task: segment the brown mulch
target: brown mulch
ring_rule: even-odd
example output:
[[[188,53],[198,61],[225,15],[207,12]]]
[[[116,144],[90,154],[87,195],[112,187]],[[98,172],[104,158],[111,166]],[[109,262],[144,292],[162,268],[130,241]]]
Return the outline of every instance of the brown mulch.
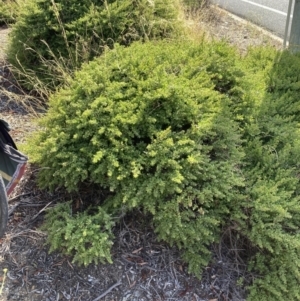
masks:
[[[29,166],[26,174],[10,202],[10,218],[6,236],[1,241],[0,253],[2,258],[0,265],[1,271],[5,267],[8,271],[2,298],[9,301],[15,300],[24,301],[56,301],[60,300],[89,301],[103,300],[110,301],[152,301],[156,300],[191,301],[243,300],[243,292],[234,287],[237,278],[246,267],[240,265],[237,270],[234,253],[222,247],[221,254],[216,251],[214,259],[210,265],[206,267],[201,281],[187,273],[187,266],[180,260],[180,253],[176,248],[172,248],[162,242],[158,242],[148,217],[137,210],[133,213],[124,217],[121,222],[115,229],[115,243],[112,249],[113,264],[91,264],[86,267],[80,267],[72,264],[72,258],[62,255],[57,252],[49,254],[48,248],[45,244],[46,235],[38,229],[43,221],[45,209],[53,206],[61,200],[81,198],[98,199],[97,193],[86,192],[87,195],[68,195],[64,190],[59,190],[53,193],[39,190],[36,186],[36,177],[37,169],[33,166]]]
[[[68,195],[64,190],[58,190],[53,193],[39,190],[36,184],[37,167],[29,165],[26,174],[10,199],[9,204],[10,216],[6,236],[0,240],[0,301],[58,301],[62,300],[83,301],[153,301],[157,300],[172,301],[243,301],[246,293],[236,285],[237,279],[246,273],[246,266],[236,258],[234,252],[224,244],[212,247],[214,256],[212,262],[204,270],[201,281],[187,273],[187,267],[181,260],[179,251],[158,241],[154,233],[150,220],[137,210],[129,216],[125,216],[115,230],[115,243],[112,249],[113,264],[91,264],[86,267],[79,267],[72,263],[72,258],[62,255],[57,252],[49,253],[49,247],[45,244],[46,236],[39,228],[43,221],[45,210],[63,200],[82,198],[98,198],[97,193],[83,192],[87,195]],[[37,117],[18,99],[28,97],[16,83],[5,60],[3,51],[9,29],[0,28],[0,116],[11,124],[12,128],[11,134],[18,144],[24,142],[26,134],[34,130],[33,120]],[[225,39],[239,47],[243,53],[249,45],[270,44],[280,48],[280,41],[256,29],[250,24],[242,22],[215,8],[209,20],[198,25],[208,31],[212,37]],[[3,269],[8,271],[5,277]]]

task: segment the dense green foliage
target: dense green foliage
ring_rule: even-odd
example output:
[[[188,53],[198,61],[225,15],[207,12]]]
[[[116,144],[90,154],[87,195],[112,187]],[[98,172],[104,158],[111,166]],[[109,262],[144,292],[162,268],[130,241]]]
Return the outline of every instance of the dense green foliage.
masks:
[[[41,164],[40,186],[54,188],[63,184],[68,190],[76,190],[80,183],[88,181],[110,190],[112,194],[100,207],[112,216],[125,208],[129,211],[136,206],[152,214],[154,226],[159,238],[182,249],[182,257],[189,265],[190,271],[199,275],[200,269],[209,261],[209,247],[212,242],[219,240],[223,229],[232,229],[232,235],[247,243],[240,248],[248,250],[249,269],[260,276],[254,279],[249,291],[248,301],[262,300],[267,301],[300,300],[299,289],[300,245],[299,158],[300,154],[299,123],[299,86],[300,57],[286,52],[280,53],[270,48],[251,49],[243,59],[231,48],[223,43],[194,43],[181,41],[177,42],[134,43],[129,49],[118,46],[113,50],[109,50],[101,57],[83,66],[69,87],[61,90],[51,98],[49,111],[41,121],[42,130],[28,142],[28,151],[33,161]]]
[[[51,172],[40,172],[40,183],[44,186],[55,187],[63,183],[69,190],[75,190],[81,181],[91,181],[111,190],[115,194],[103,205],[111,210],[125,205],[129,209],[139,206],[154,215],[154,221],[159,237],[182,248],[191,270],[200,273],[199,267],[207,262],[209,244],[218,237],[220,225],[225,222],[224,218],[238,201],[235,197],[235,189],[240,186],[238,166],[240,158],[239,147],[240,140],[237,134],[228,109],[226,97],[213,89],[224,85],[223,81],[230,85],[230,80],[225,75],[223,80],[216,80],[216,71],[222,64],[226,74],[231,67],[232,50],[222,44],[207,45],[180,41],[172,44],[165,42],[154,44],[136,44],[126,49],[119,47],[87,65],[79,72],[70,88],[62,90],[51,98],[49,112],[42,122],[45,129],[30,142],[32,159],[44,166],[51,167]]]
[[[273,65],[265,75],[265,94],[262,102],[253,115],[254,121],[247,129],[247,144],[245,148],[247,167],[245,169],[247,177],[247,185],[246,194],[248,198],[247,210],[250,213],[243,230],[254,245],[261,250],[253,259],[251,267],[265,277],[261,279],[256,279],[248,300],[261,300],[264,295],[263,300],[281,300],[285,299],[300,300],[299,288],[300,276],[299,272],[300,262],[300,243],[299,228],[300,224],[299,171],[300,142],[299,137],[299,85],[300,57],[285,52],[273,58]],[[263,63],[270,62],[269,58],[263,57]],[[260,57],[254,57],[255,60]]]
[[[26,75],[24,81],[30,86],[34,86],[38,81],[55,87],[60,81],[64,81],[65,74],[74,70],[84,62],[102,53],[105,46],[112,47],[115,42],[124,45],[130,45],[133,41],[142,40],[168,38],[179,32],[180,23],[178,19],[179,13],[178,0],[155,0],[151,1],[145,0],[96,0],[58,0],[54,1],[44,0],[27,0],[21,14],[12,29],[10,44],[7,54],[10,62],[19,70],[20,74]]]
[[[47,213],[46,222],[42,228],[48,232],[48,241],[50,245],[50,251],[56,250],[58,248],[62,249],[64,253],[74,255],[73,262],[86,265],[92,262],[112,262],[110,252],[113,236],[112,231],[113,223],[109,215],[100,207],[98,207],[98,212],[93,214],[86,212],[74,214],[69,203],[63,203],[58,205]]]
[[[18,14],[18,3],[14,0],[0,0],[0,25],[8,24],[11,23],[15,22]]]

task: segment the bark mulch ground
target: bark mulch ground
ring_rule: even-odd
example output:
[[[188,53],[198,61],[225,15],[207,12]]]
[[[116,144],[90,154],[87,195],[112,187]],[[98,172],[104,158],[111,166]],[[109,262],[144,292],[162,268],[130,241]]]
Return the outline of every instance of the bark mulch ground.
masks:
[[[150,221],[143,213],[136,211],[129,216],[125,216],[115,230],[115,243],[112,249],[114,264],[91,264],[86,267],[78,267],[72,263],[72,258],[56,253],[50,253],[46,241],[46,235],[40,229],[46,209],[56,205],[60,201],[70,199],[90,199],[96,201],[102,192],[83,190],[80,195],[68,195],[64,190],[58,190],[53,193],[42,191],[36,185],[37,166],[29,165],[24,177],[12,196],[10,196],[9,207],[10,216],[6,236],[0,240],[0,301],[60,301],[64,300],[77,301],[96,301],[100,300],[113,301],[226,301],[243,301],[246,293],[236,285],[237,279],[246,273],[246,268],[243,262],[237,259],[234,249],[223,243],[212,247],[213,259],[203,272],[201,281],[187,273],[187,268],[180,258],[180,253],[176,248],[172,248],[157,240]],[[9,29],[0,27],[0,116],[12,125],[11,134],[18,144],[24,142],[25,136],[35,128],[33,121],[36,117],[23,100],[28,96],[16,83],[5,60],[3,50]],[[246,23],[241,22],[220,10],[216,9],[209,21],[199,25],[209,31],[212,37],[225,39],[234,44],[238,43],[242,52],[250,45],[270,43],[276,47],[280,47],[280,41],[273,39]],[[7,269],[6,275],[3,270]]]
[[[39,190],[36,186],[36,177],[37,169],[33,166],[29,166],[25,176],[9,203],[10,218],[6,236],[1,240],[0,253],[0,273],[5,267],[8,271],[4,280],[3,300],[36,301],[57,301],[62,300],[85,301],[96,301],[100,300],[113,301],[153,301],[157,300],[182,301],[192,301],[243,300],[244,295],[243,291],[235,287],[236,282],[242,271],[246,273],[244,264],[237,262],[233,251],[221,246],[215,246],[213,262],[206,267],[201,281],[187,273],[187,266],[180,260],[180,252],[176,249],[157,241],[150,221],[147,216],[137,210],[129,216],[125,216],[115,230],[115,243],[112,249],[113,264],[91,264],[86,267],[80,267],[72,264],[72,258],[62,255],[57,252],[51,253],[45,243],[46,235],[38,229],[43,221],[45,209],[53,206],[63,200],[70,198],[74,200],[87,198],[97,200],[102,192],[94,191],[86,191],[79,195],[67,195],[65,191],[59,190],[53,193]]]

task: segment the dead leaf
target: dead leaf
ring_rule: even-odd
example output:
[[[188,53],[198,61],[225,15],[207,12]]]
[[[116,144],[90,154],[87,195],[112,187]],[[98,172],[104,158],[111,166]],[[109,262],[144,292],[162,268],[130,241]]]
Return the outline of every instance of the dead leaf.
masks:
[[[130,287],[131,289],[134,285],[135,287],[136,281],[134,281],[134,282],[130,284]]]
[[[143,248],[143,247],[140,248],[133,251],[132,250],[132,254],[136,254],[140,252]]]

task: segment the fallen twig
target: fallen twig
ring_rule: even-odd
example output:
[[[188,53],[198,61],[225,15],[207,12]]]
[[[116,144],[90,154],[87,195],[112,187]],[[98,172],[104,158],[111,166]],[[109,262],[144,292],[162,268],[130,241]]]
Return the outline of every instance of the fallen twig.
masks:
[[[46,210],[47,206],[48,207],[54,202],[52,201],[50,202],[36,214],[31,218],[31,221],[35,220],[42,212]]]
[[[104,297],[105,296],[109,293],[115,288],[120,285],[121,285],[121,281],[120,280],[117,282],[108,289],[103,293],[95,299],[92,301],[97,301]]]
[[[19,202],[13,206],[11,207],[13,208],[9,208],[8,212],[8,216],[11,216],[12,214],[19,205],[21,203]]]
[[[18,198],[32,194],[32,192],[27,192],[29,193],[24,193],[16,196],[8,200],[8,202],[10,202]]]

